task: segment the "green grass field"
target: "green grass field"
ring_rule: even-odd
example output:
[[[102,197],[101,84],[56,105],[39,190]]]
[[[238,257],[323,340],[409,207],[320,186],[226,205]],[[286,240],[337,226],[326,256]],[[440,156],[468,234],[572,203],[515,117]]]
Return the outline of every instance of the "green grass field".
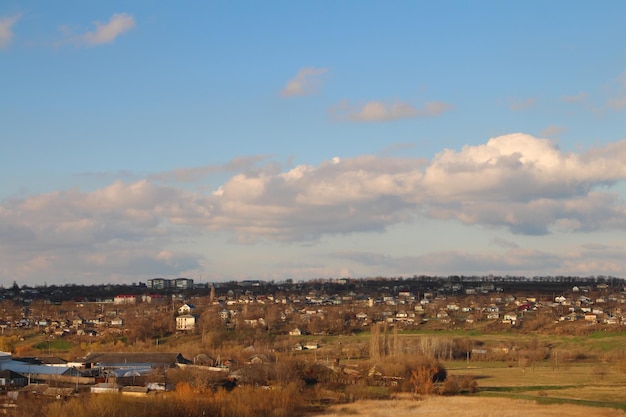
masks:
[[[601,331],[584,336],[533,334],[523,334],[508,332],[495,334],[474,332],[466,333],[458,331],[437,331],[419,332],[399,332],[398,337],[405,346],[419,345],[422,338],[467,339],[474,345],[486,349],[500,346],[517,347],[524,349],[528,346],[541,346],[548,356],[531,362],[515,359],[483,360],[478,356],[464,360],[443,361],[450,375],[471,375],[476,379],[479,389],[477,396],[493,396],[535,401],[544,404],[573,404],[626,410],[626,333]],[[368,344],[367,332],[353,337],[355,343]],[[338,341],[339,337],[330,337],[325,340],[331,350]],[[351,339],[345,336],[340,339],[343,346],[349,345]]]

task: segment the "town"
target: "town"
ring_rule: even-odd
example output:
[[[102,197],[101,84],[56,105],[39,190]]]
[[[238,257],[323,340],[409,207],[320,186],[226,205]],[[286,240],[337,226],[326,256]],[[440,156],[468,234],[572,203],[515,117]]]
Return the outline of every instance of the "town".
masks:
[[[52,337],[120,335],[129,333],[136,318],[156,317],[150,321],[156,333],[145,336],[154,338],[173,331],[193,332],[205,326],[202,321],[213,323],[218,316],[228,329],[260,328],[276,334],[292,333],[292,327],[300,327],[303,334],[323,333],[348,334],[378,322],[384,322],[405,328],[418,328],[425,325],[442,328],[503,323],[522,328],[524,322],[546,317],[556,324],[582,320],[587,324],[621,325],[626,322],[624,280],[613,277],[537,277],[530,279],[522,277],[436,277],[417,276],[410,278],[330,279],[326,280],[271,282],[252,280],[225,283],[199,284],[188,278],[153,278],[144,284],[85,286],[74,285],[30,287],[17,285],[0,291],[2,310],[0,325],[3,335],[36,328]],[[170,320],[161,320],[162,313],[167,313]]]
[[[488,334],[538,334],[585,335],[600,331],[620,331],[626,323],[626,293],[623,279],[612,277],[562,277],[460,276],[440,277],[416,276],[408,278],[321,279],[309,281],[268,282],[255,280],[200,284],[189,278],[153,278],[139,284],[86,286],[76,285],[13,286],[0,289],[0,383],[9,403],[19,398],[62,398],[103,392],[146,396],[175,389],[180,383],[199,384],[212,389],[240,386],[270,386],[277,381],[268,371],[260,372],[258,366],[275,368],[280,361],[301,361],[299,367],[315,377],[304,381],[323,379],[318,374],[335,373],[334,381],[376,380],[375,385],[408,384],[412,376],[369,369],[357,370],[356,362],[392,355],[427,355],[435,360],[500,360],[533,363],[527,346],[513,343],[484,345],[482,341],[456,338],[430,344],[398,341],[398,335],[431,334],[457,332]],[[568,361],[568,353],[562,351],[560,361]]]

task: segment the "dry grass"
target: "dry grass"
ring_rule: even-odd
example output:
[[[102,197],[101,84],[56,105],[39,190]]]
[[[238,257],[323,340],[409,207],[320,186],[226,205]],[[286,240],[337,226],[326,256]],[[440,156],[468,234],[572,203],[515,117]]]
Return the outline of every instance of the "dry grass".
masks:
[[[461,368],[449,369],[449,375],[470,375],[475,377],[481,391],[495,391],[505,396],[508,391],[512,396],[519,394],[546,398],[576,400],[626,404],[626,380],[622,371],[607,367],[606,374],[598,375],[595,364],[585,364],[574,366],[555,368],[544,366],[540,366],[523,370],[518,367],[485,368]]]
[[[505,387],[544,386],[569,386],[588,385],[592,384],[610,386],[623,385],[625,381],[623,373],[610,369],[606,375],[600,376],[595,372],[595,368],[592,364],[555,368],[548,366],[538,366],[534,368],[530,367],[523,369],[517,366],[496,368],[489,367],[489,363],[475,363],[469,368],[447,368],[450,375],[470,375],[476,378],[480,387]]]
[[[418,416],[423,417],[526,417],[530,416],[539,417],[560,417],[564,416],[573,417],[621,417],[626,416],[625,411],[605,408],[595,408],[573,405],[540,405],[530,401],[516,400],[501,398],[465,397],[427,397],[422,402],[408,398],[383,401],[374,401],[370,400],[360,401],[350,404],[332,406],[326,413],[316,415],[316,417],[341,417],[349,415],[364,417],[385,417],[389,416],[400,417]]]
[[[623,385],[610,387],[604,386],[588,386],[573,388],[568,388],[552,390],[526,391],[524,394],[551,398],[581,400],[626,404],[626,391]]]

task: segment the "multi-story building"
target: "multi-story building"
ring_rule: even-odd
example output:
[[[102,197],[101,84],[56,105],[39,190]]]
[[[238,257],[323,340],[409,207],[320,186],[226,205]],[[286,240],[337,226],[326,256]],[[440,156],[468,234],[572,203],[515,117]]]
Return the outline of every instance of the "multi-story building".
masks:
[[[194,283],[193,279],[185,278],[177,278],[173,280],[173,287],[176,289],[184,290],[189,289],[193,289]]]
[[[147,282],[147,287],[150,289],[158,290],[162,290],[169,289],[171,285],[171,281],[170,279],[160,278],[152,278],[154,279],[149,279]]]

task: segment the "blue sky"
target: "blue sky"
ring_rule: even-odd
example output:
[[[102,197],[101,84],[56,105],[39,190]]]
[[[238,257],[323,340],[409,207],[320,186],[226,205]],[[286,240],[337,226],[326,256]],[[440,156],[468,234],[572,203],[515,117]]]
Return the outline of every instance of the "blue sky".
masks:
[[[626,5],[623,1],[583,2],[422,1],[216,2],[156,2],[8,1],[0,10],[0,284],[139,282],[154,277],[187,276],[203,282],[256,278],[270,280],[350,277],[473,274],[556,275],[626,275],[626,203]]]

